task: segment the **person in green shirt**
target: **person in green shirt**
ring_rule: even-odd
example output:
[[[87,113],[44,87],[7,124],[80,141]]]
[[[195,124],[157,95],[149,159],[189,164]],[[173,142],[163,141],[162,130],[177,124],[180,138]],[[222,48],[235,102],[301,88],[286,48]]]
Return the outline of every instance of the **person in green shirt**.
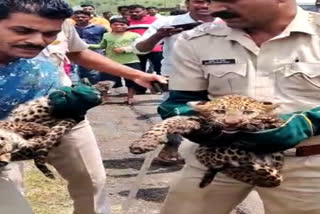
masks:
[[[141,70],[140,62],[137,56],[133,52],[132,44],[136,39],[140,37],[140,35],[132,32],[128,32],[127,28],[129,24],[126,18],[115,18],[110,20],[112,31],[113,32],[104,34],[102,41],[98,44],[90,44],[88,48],[95,49],[100,49],[104,48],[107,56],[111,59],[117,62],[132,68],[136,69]],[[141,87],[132,81],[125,78],[125,82],[128,89],[127,102],[130,106],[133,102],[133,98],[137,91],[139,91]],[[113,76],[111,80],[115,80],[116,83],[122,80],[114,79],[119,77],[114,77]]]

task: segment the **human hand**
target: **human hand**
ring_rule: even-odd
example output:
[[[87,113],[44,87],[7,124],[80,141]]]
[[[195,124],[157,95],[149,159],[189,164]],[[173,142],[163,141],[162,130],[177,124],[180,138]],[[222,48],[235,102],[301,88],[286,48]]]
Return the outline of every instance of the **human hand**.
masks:
[[[143,72],[141,75],[134,79],[132,80],[137,84],[150,89],[152,88],[152,83],[154,82],[158,82],[163,84],[167,84],[168,80],[168,78],[163,76],[153,74],[145,73]]]
[[[157,36],[162,38],[169,37],[182,32],[184,30],[181,28],[176,28],[172,27],[168,26],[170,27],[163,27],[158,29],[156,33]]]
[[[120,47],[118,48],[114,48],[113,51],[114,53],[119,54],[126,52],[125,51],[125,49]]]

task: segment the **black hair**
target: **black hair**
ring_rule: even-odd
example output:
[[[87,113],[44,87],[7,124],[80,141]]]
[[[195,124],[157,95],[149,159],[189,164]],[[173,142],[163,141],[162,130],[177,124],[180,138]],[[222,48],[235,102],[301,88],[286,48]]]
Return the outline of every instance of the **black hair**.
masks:
[[[118,6],[117,10],[120,12],[121,10],[125,8],[125,9],[129,9],[129,6]]]
[[[143,9],[144,11],[145,9],[145,7],[141,5],[137,4],[133,4],[135,5],[130,5],[129,8],[129,10],[133,10],[139,8]]]
[[[78,10],[74,11],[73,15],[81,14],[86,15],[90,17],[91,17],[91,13],[87,11],[81,10]]]
[[[170,15],[174,16],[175,15],[180,15],[185,14],[189,11],[181,9],[180,9],[175,9],[171,11],[170,14]]]
[[[150,7],[145,8],[148,10],[151,9],[160,10],[156,7],[152,6]]]
[[[0,0],[0,20],[2,19],[6,19],[13,13],[25,13],[35,15],[37,15],[44,18],[53,19],[64,19],[69,18],[72,14],[73,12],[70,6],[63,0]]]
[[[95,6],[91,4],[83,4],[79,6],[84,7],[91,7],[95,9]]]
[[[129,25],[129,23],[127,19],[125,18],[114,18],[110,20],[110,24],[117,23],[115,22],[123,23],[127,25]]]

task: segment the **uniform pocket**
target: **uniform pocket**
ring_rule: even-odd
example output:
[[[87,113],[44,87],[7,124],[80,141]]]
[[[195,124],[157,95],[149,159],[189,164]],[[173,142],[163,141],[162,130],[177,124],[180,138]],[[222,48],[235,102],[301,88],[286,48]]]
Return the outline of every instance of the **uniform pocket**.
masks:
[[[246,93],[247,89],[247,80],[248,82],[247,73],[247,65],[244,63],[240,64],[235,64],[213,65],[203,65],[203,69],[205,76],[209,81],[209,90],[210,94],[216,95],[235,94],[241,94]]]
[[[313,100],[317,99],[320,100],[320,63],[313,63],[302,62],[298,63],[294,63],[285,65],[283,72],[277,72],[278,82],[278,86],[282,92],[284,94],[296,100],[303,101]]]

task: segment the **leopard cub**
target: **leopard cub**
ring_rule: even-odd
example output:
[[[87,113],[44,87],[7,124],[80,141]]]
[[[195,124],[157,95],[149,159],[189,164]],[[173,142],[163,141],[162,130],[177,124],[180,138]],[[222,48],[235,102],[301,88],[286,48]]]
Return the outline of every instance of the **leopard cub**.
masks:
[[[130,152],[137,154],[144,153],[153,150],[160,144],[167,143],[167,134],[178,134],[200,144],[195,153],[195,155],[199,162],[208,168],[199,186],[204,187],[211,183],[217,172],[221,172],[232,178],[254,185],[265,187],[274,187],[279,185],[283,179],[280,173],[284,160],[282,153],[266,154],[258,154],[248,151],[229,142],[218,138],[223,135],[231,136],[240,131],[246,131],[253,132],[280,127],[284,122],[274,112],[277,106],[269,102],[262,102],[245,96],[237,95],[226,95],[214,99],[210,101],[190,102],[189,104],[197,114],[194,116],[178,116],[166,119],[160,123],[155,125],[139,139],[133,142],[130,148]]]
[[[0,167],[5,165],[12,161],[19,161],[33,159],[36,166],[44,175],[50,178],[54,178],[53,174],[46,165],[46,159],[50,150],[54,147],[59,145],[61,137],[74,126],[78,123],[75,120],[70,118],[57,118],[52,115],[53,106],[49,98],[45,96],[17,106],[11,113],[5,121],[0,121]],[[107,92],[112,85],[109,81],[103,81],[93,86],[99,91],[104,98],[106,98]]]

